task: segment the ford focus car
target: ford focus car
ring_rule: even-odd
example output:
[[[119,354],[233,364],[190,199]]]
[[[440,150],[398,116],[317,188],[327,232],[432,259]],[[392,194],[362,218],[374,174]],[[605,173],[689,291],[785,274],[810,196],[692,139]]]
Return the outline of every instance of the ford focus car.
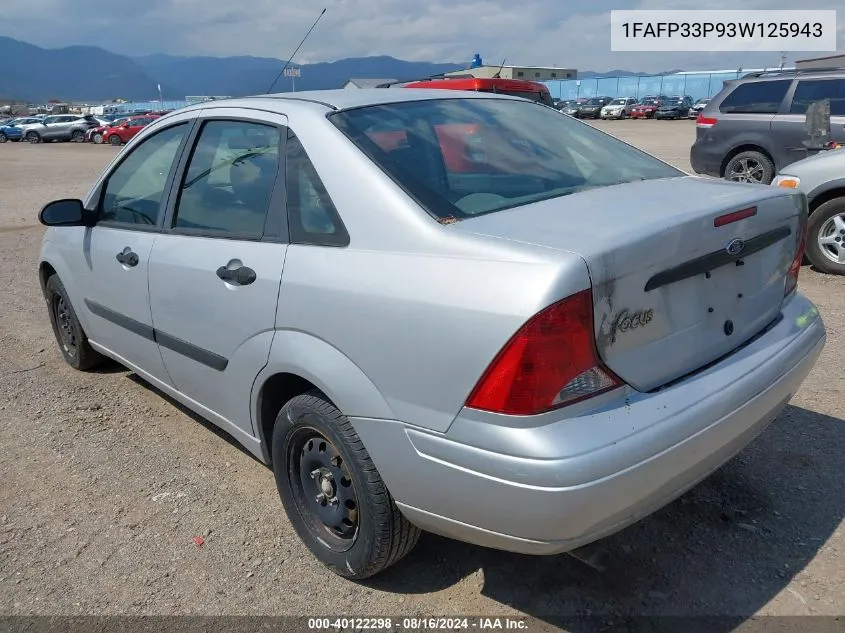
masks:
[[[139,132],[97,179],[84,199],[59,199],[40,210],[45,232],[37,269],[58,348],[70,367],[88,371],[109,357],[219,427],[272,468],[282,506],[298,535],[320,561],[343,577],[366,579],[398,561],[414,547],[421,530],[504,550],[539,555],[568,551],[622,529],[684,493],[740,451],[782,411],[814,365],[825,343],[825,327],[816,308],[797,288],[806,235],[807,199],[794,190],[695,178],[633,147],[541,104],[510,96],[455,91],[359,89],[258,96],[199,104],[162,116]]]

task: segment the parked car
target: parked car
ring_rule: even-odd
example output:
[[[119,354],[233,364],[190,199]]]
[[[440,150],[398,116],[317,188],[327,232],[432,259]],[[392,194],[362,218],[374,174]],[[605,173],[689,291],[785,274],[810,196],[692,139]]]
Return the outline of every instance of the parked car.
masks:
[[[826,341],[820,312],[796,289],[806,234],[806,197],[799,192],[697,178],[590,126],[518,97],[461,91],[360,89],[291,93],[192,105],[150,123],[105,169],[83,200],[63,199],[44,206],[39,217],[46,226],[37,270],[59,350],[68,364],[83,371],[110,357],[214,424],[271,467],[283,506],[297,534],[320,561],[342,576],[359,579],[376,574],[408,554],[423,529],[494,548],[534,554],[560,553],[609,535],[678,497],[740,451],[781,412],[814,365]]]
[[[601,108],[601,119],[623,119],[629,116],[634,106],[638,104],[637,99],[630,97],[626,98],[617,98]]]
[[[654,96],[647,96],[640,99],[639,103],[632,108],[631,113],[631,118],[636,118],[640,119],[653,118],[656,111],[663,103],[666,97]]]
[[[691,98],[687,97],[671,97],[663,102],[654,113],[654,119],[672,119],[677,120],[683,118],[687,118],[689,111],[693,104]]]
[[[56,141],[66,141],[83,142],[88,129],[99,125],[95,118],[89,114],[83,116],[63,114],[61,115],[50,115],[45,117],[38,122],[22,126],[23,139],[33,143]]]
[[[130,117],[121,121],[120,125],[114,125],[107,128],[102,132],[103,142],[113,145],[120,145],[126,143],[146,126],[158,118],[158,115],[143,115]]]
[[[690,161],[694,172],[737,181],[770,184],[776,173],[787,166],[822,150],[824,144],[812,142],[805,124],[808,106],[829,99],[830,113],[830,140],[845,143],[845,69],[816,70],[752,72],[737,80],[727,81],[721,91],[706,105],[697,118],[696,139],[690,150]]]
[[[91,142],[97,144],[102,144],[105,142],[104,138],[105,132],[111,128],[116,128],[122,125],[128,121],[129,117],[115,119],[114,121],[89,129],[86,133],[86,142]]]
[[[698,117],[698,115],[704,108],[710,100],[710,98],[699,98],[693,105],[690,109],[688,114],[688,118],[694,119]]]
[[[576,116],[579,118],[590,119],[596,119],[600,118],[602,108],[614,100],[610,97],[594,97],[579,105]]]
[[[33,117],[19,117],[21,118],[12,119],[0,126],[0,143],[4,143],[8,141],[18,142],[23,137],[23,126],[33,123],[37,123],[41,120]]]
[[[565,107],[561,108],[561,112],[565,114],[573,117],[577,117],[580,109],[581,103],[576,100],[567,104]]]
[[[822,152],[791,164],[773,180],[772,186],[800,190],[808,196],[809,215],[806,257],[817,268],[829,274],[845,275],[845,148],[841,148]]]

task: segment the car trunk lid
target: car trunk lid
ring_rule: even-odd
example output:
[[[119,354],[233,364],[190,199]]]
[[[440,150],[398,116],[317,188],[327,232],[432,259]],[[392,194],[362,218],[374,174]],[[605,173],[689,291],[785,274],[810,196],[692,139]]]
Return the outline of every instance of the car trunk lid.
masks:
[[[796,249],[805,199],[798,193],[774,188],[687,177],[645,181],[599,188],[473,218],[451,225],[459,230],[563,250],[579,255],[585,262],[592,280],[597,350],[609,369],[638,390],[648,391],[698,369],[730,352],[766,327],[778,315],[784,297],[785,279]]]

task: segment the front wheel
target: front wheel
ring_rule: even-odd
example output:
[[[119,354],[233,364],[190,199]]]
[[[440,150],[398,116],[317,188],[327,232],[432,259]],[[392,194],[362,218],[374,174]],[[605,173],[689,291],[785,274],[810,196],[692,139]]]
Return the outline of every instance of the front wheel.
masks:
[[[0,133],[0,143],[5,143],[8,139],[5,133],[1,132]]]
[[[29,131],[24,138],[29,142],[34,144],[41,142],[41,138],[39,134],[33,131]]]
[[[115,134],[109,136],[108,140],[109,144],[113,146],[117,146],[121,145],[122,142],[119,136]]]
[[[80,323],[66,291],[58,275],[53,274],[46,282],[44,292],[48,307],[48,312],[53,331],[61,352],[66,362],[73,368],[83,371],[93,368],[101,363],[104,358],[90,346],[87,336]]]
[[[92,137],[92,139],[93,143],[98,144],[103,144],[103,135],[100,133],[95,133]]]
[[[831,274],[845,275],[845,197],[827,201],[818,207],[810,216],[808,222],[807,250],[806,254],[811,263],[821,271]]]
[[[340,576],[358,580],[376,575],[408,554],[417,543],[421,531],[401,514],[363,444],[347,418],[317,390],[292,398],[277,415],[272,440],[272,459],[276,483],[284,508],[298,535],[318,560]]]

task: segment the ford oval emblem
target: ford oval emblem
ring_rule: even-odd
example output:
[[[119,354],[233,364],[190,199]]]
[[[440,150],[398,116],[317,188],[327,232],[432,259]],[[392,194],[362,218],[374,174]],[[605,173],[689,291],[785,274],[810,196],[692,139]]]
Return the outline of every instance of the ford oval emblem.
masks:
[[[745,247],[745,242],[741,239],[737,238],[730,241],[726,246],[725,250],[729,255],[733,256],[737,256],[743,251]]]

